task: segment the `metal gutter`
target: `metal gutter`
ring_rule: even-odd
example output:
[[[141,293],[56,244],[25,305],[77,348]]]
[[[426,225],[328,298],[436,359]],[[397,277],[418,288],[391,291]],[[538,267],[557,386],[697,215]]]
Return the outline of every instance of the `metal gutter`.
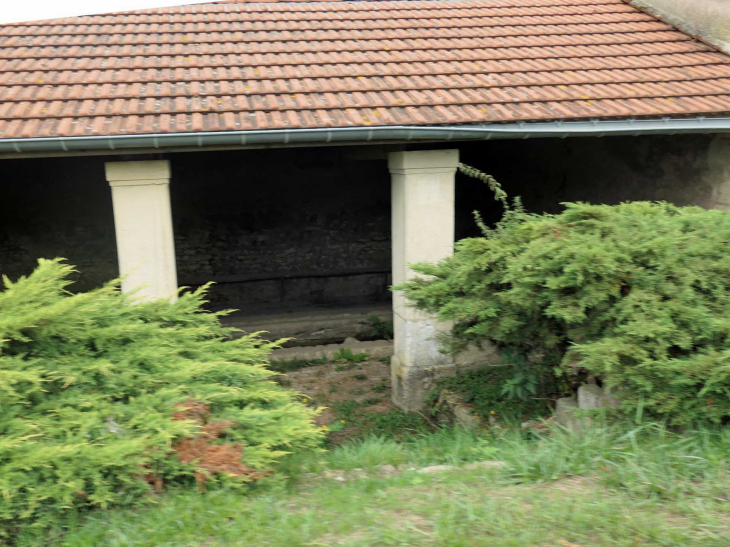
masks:
[[[730,118],[715,118],[697,117],[684,119],[666,118],[649,120],[643,119],[508,123],[483,125],[439,126],[392,126],[337,128],[293,129],[135,135],[0,139],[0,153],[6,158],[19,154],[67,153],[72,154],[85,151],[108,151],[133,153],[142,149],[146,151],[199,148],[232,147],[240,148],[265,146],[276,147],[337,144],[361,144],[391,142],[446,141],[583,137],[601,137],[605,136],[695,133],[730,133]]]

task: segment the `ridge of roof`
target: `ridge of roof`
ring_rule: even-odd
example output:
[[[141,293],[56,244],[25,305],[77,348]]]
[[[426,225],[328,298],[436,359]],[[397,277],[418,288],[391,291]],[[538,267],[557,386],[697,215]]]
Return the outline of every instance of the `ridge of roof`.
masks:
[[[336,3],[367,3],[390,2],[395,0],[209,0],[206,2],[195,3],[195,4],[180,0],[180,4],[175,6],[142,8],[136,9],[106,12],[104,11],[87,14],[75,15],[45,19],[36,19],[25,21],[18,21],[6,23],[0,23],[0,27],[5,26],[34,26],[38,24],[46,24],[50,22],[55,22],[68,21],[82,17],[108,16],[115,15],[144,15],[158,12],[161,10],[172,10],[190,8],[197,6],[203,6],[221,4],[313,4],[321,3],[323,4]],[[396,0],[400,2],[424,2],[437,1],[448,2],[457,0]]]
[[[107,136],[382,126],[439,126],[602,119],[725,116],[730,112],[730,56],[622,0],[410,0],[346,1],[340,0],[243,2],[239,0],[0,25],[0,140],[82,136]]]
[[[322,10],[311,10],[324,12],[346,4],[346,9],[366,9],[387,4],[402,4],[404,9],[420,8],[430,4],[461,4],[477,2],[487,7],[501,2],[504,0],[211,0],[207,2],[190,4],[182,0],[179,5],[110,12],[103,12],[85,15],[78,15],[56,18],[0,24],[0,26],[18,26],[29,27],[48,24],[72,23],[78,19],[125,16],[145,16],[193,13],[225,13],[233,11],[253,12],[258,11],[285,11],[295,7],[308,6],[298,11],[305,11],[312,6],[320,6]],[[572,6],[578,4],[603,4],[605,0],[529,0],[520,7]],[[637,10],[641,9],[624,0],[607,0],[615,2],[623,2]]]

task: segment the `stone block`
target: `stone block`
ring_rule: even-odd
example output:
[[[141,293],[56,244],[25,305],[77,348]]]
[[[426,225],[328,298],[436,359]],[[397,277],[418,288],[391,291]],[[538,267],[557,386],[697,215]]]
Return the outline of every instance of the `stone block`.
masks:
[[[608,408],[615,408],[619,406],[620,401],[608,393],[600,386],[593,384],[587,384],[579,387],[578,392],[578,407],[585,410]]]
[[[494,365],[499,364],[503,357],[496,346],[488,342],[484,342],[481,348],[473,345],[466,350],[458,354],[454,358],[455,365],[458,365],[460,372],[484,366]]]
[[[348,478],[361,479],[368,478],[368,473],[365,469],[361,468],[356,468],[351,470],[348,474]]]
[[[327,470],[322,473],[323,478],[330,480],[333,480],[339,482],[343,482],[347,481],[345,472],[341,470]]]
[[[342,344],[345,349],[356,350],[362,343],[362,342],[353,337],[347,337]]]
[[[466,470],[484,470],[503,469],[507,467],[507,463],[503,461],[478,461],[465,464],[463,467]]]
[[[385,464],[380,466],[378,471],[380,475],[387,478],[392,477],[396,475],[398,471],[396,467],[389,464]]]
[[[579,409],[577,399],[574,397],[567,397],[556,400],[556,421],[562,426],[576,433],[586,426],[586,420],[575,416],[575,410]]]
[[[474,406],[464,402],[460,396],[447,390],[443,390],[440,395],[438,402],[439,411],[438,416],[439,421],[448,423],[450,425],[458,425],[470,429],[477,429],[483,425],[481,419],[475,415]]]
[[[422,474],[433,474],[460,470],[457,467],[449,465],[434,465],[432,466],[428,466],[421,469],[417,470],[417,473]]]

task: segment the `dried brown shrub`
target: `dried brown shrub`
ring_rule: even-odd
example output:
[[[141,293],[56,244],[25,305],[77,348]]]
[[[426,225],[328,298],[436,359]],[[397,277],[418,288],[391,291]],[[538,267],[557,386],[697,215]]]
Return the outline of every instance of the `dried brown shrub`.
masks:
[[[243,446],[239,443],[220,443],[214,443],[237,423],[232,421],[217,421],[205,423],[210,411],[208,406],[197,401],[191,400],[175,405],[180,409],[173,414],[173,420],[193,420],[202,426],[201,430],[195,437],[184,439],[176,443],[173,447],[182,463],[193,463],[196,467],[195,477],[199,489],[203,490],[208,479],[213,473],[222,473],[238,477],[247,477],[252,480],[260,478],[266,474],[249,467],[242,463],[243,453]]]
[[[210,414],[210,409],[208,405],[191,399],[175,405],[179,410],[173,413],[173,420],[177,421],[190,420],[203,425],[206,417]]]
[[[161,493],[163,489],[164,485],[162,478],[157,475],[149,472],[142,475],[142,479],[154,487],[154,488],[157,493]]]

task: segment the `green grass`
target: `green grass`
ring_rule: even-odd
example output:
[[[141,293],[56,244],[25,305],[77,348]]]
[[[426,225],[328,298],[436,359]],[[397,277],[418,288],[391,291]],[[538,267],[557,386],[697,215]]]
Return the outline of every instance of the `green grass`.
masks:
[[[447,429],[409,437],[400,443],[382,436],[349,442],[329,452],[289,455],[282,463],[278,473],[247,493],[224,490],[202,494],[173,490],[158,498],[155,504],[132,510],[97,512],[69,525],[71,529],[55,543],[46,538],[25,539],[20,546],[49,545],[76,547],[106,546],[307,547],[340,545],[354,547],[401,546],[475,547],[479,546],[634,547],[654,546],[725,547],[730,544],[730,475],[726,458],[730,451],[730,430],[700,430],[677,435],[656,424],[630,428],[616,426],[596,428],[579,437],[556,427],[548,436],[537,436],[510,430],[494,435]],[[410,464],[416,467],[441,463],[454,465],[493,458],[506,462],[504,469],[462,471],[431,475],[407,471],[386,479],[377,475],[377,466]],[[357,468],[372,469],[372,477],[340,483],[325,481],[302,483],[299,476],[331,469],[351,470]]]
[[[361,363],[367,361],[369,358],[369,354],[365,352],[354,354],[351,349],[347,348],[340,348],[333,357],[333,362],[340,363]]]
[[[381,398],[369,398],[361,402],[350,400],[332,402],[328,405],[336,415],[337,419],[345,422],[345,427],[337,427],[337,431],[346,428],[355,428],[355,432],[352,437],[360,440],[380,436],[395,440],[402,440],[409,437],[434,431],[434,425],[422,415],[418,413],[398,410],[387,412],[368,412],[366,407],[381,402]],[[330,426],[331,432],[336,430]]]

